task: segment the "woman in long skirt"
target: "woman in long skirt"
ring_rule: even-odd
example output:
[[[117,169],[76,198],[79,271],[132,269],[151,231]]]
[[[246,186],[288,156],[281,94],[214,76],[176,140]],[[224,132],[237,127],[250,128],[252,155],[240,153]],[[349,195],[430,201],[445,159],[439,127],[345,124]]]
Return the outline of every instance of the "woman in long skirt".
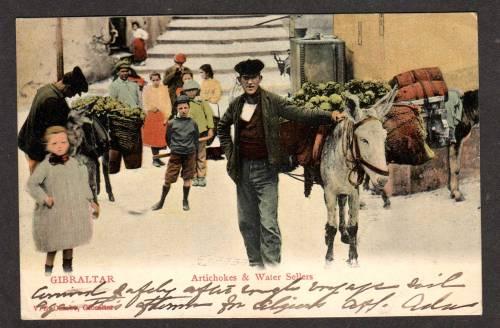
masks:
[[[133,31],[132,38],[133,36],[132,43],[131,49],[132,47],[133,58],[134,64],[139,65],[144,65],[144,61],[147,59],[146,42],[149,37],[148,33],[143,29],[142,29],[137,21],[133,21],[132,24],[132,29]]]
[[[143,102],[146,115],[143,128],[143,144],[151,147],[153,155],[157,155],[159,151],[167,146],[166,141],[166,123],[172,112],[170,97],[168,88],[161,83],[161,77],[159,73],[155,72],[149,76],[152,83],[144,88],[143,97]],[[159,159],[153,159],[153,165],[159,167],[166,164]]]

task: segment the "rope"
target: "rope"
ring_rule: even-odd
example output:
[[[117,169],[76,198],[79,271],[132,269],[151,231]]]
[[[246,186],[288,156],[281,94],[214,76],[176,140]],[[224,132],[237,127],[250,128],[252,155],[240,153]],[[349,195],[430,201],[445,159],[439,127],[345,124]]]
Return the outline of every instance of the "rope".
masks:
[[[293,179],[303,182],[305,182],[305,179],[300,179],[300,177],[304,177],[304,175],[302,174],[297,174],[287,173],[283,173]],[[313,181],[313,182],[311,183],[320,185],[322,184]]]

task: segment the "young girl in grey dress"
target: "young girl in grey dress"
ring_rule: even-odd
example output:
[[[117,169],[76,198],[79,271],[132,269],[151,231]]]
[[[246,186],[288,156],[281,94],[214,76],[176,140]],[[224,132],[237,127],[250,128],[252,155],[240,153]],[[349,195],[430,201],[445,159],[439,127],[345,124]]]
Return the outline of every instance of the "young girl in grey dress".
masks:
[[[63,250],[63,268],[65,272],[72,272],[72,266],[73,248],[86,243],[92,238],[92,211],[97,218],[99,208],[97,204],[92,201],[93,197],[89,186],[87,169],[74,158],[68,156],[69,144],[66,129],[61,126],[51,126],[46,131],[44,137],[49,154],[36,168],[28,181],[28,191],[35,200],[36,204],[33,221],[33,237],[38,251],[47,252],[45,268],[45,274],[51,275],[55,256],[58,250]]]

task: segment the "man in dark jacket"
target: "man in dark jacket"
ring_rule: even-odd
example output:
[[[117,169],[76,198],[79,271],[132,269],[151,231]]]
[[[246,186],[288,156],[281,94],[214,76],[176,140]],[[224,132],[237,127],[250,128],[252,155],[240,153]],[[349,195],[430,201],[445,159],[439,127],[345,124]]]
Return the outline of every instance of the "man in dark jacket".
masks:
[[[239,74],[238,80],[244,89],[244,94],[238,97],[231,102],[228,109],[218,124],[218,135],[223,149],[228,160],[227,167],[228,174],[236,184],[239,227],[243,237],[250,266],[279,265],[281,258],[281,237],[277,219],[278,191],[278,168],[281,163],[281,156],[279,140],[279,124],[281,118],[319,125],[332,123],[342,119],[343,113],[302,109],[287,103],[284,98],[260,88],[262,77],[260,73],[265,65],[259,60],[249,60],[238,63],[235,67],[235,71]],[[234,140],[232,140],[230,133],[230,126],[234,124]]]
[[[169,93],[172,104],[173,110],[173,115],[176,115],[174,103],[176,98],[176,92],[177,88],[182,88],[183,84],[182,76],[186,73],[193,73],[190,69],[184,65],[187,59],[185,54],[179,53],[174,56],[174,65],[166,69],[163,80],[163,84],[167,86],[169,90]]]
[[[70,98],[78,94],[88,91],[88,83],[80,68],[77,66],[70,72],[65,73],[62,79],[54,83],[45,85],[38,89],[32,104],[29,114],[18,135],[18,146],[27,156],[30,173],[32,173],[37,164],[42,161],[47,153],[45,145],[43,144],[42,137],[47,127],[57,125],[66,126],[68,116],[70,109],[65,99],[66,97]]]

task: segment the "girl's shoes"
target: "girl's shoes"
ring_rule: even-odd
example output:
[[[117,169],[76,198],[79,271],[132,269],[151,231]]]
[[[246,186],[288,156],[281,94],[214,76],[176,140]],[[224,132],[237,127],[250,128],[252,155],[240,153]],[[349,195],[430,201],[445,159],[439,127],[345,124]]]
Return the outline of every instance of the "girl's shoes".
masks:
[[[72,258],[70,259],[63,259],[63,268],[64,272],[69,273],[71,273],[73,271],[72,264]]]
[[[50,276],[52,274],[53,266],[54,265],[47,265],[46,263],[45,268],[45,274],[46,276]]]

